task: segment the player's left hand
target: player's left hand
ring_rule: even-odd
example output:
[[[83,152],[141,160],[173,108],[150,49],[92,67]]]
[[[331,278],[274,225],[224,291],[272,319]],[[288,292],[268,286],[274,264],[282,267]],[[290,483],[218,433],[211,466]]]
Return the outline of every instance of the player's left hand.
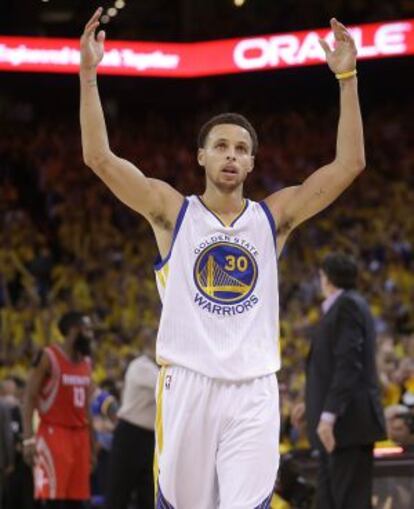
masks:
[[[334,18],[332,18],[330,22],[335,40],[335,45],[334,49],[331,49],[328,43],[324,39],[320,39],[319,42],[325,53],[328,65],[333,73],[337,74],[352,71],[356,68],[356,63],[357,51],[354,39],[352,37],[344,25]]]
[[[317,429],[317,433],[324,447],[328,453],[332,453],[335,448],[336,442],[335,444],[335,439],[333,429],[333,424],[324,421],[320,421]]]

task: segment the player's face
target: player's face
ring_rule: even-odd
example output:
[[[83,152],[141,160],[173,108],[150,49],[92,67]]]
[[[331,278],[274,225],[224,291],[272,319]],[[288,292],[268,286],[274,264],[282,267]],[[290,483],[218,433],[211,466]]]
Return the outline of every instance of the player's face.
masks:
[[[94,336],[93,333],[93,328],[92,323],[89,317],[84,317],[80,326],[80,329],[75,339],[74,343],[74,347],[76,351],[83,355],[91,355],[91,342]]]
[[[252,154],[252,141],[249,132],[241,126],[230,124],[221,124],[213,127],[207,137],[204,148],[198,150],[198,163],[205,168],[207,179],[219,188],[223,190],[231,190],[236,188],[242,184],[249,173],[253,170],[254,162],[254,157]]]

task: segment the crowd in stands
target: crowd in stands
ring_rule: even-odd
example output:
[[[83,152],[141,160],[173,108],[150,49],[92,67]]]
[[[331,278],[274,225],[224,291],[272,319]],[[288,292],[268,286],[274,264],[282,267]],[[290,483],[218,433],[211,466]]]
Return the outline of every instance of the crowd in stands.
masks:
[[[33,123],[28,113],[17,108],[14,119],[4,126],[0,146],[0,380],[11,374],[25,377],[34,352],[58,338],[57,319],[70,308],[91,314],[97,329],[97,339],[94,350],[94,376],[97,383],[119,392],[126,366],[140,348],[140,335],[143,328],[156,331],[160,306],[151,266],[157,253],[150,229],[142,219],[116,200],[99,180],[82,162],[79,127],[69,121]],[[282,372],[279,377],[282,393],[284,450],[307,445],[303,433],[290,427],[288,418],[292,404],[302,398],[305,360],[308,347],[307,331],[318,319],[321,300],[318,285],[318,263],[325,254],[335,249],[342,249],[355,255],[361,267],[360,288],[368,299],[375,317],[378,336],[378,355],[384,406],[401,404],[409,408],[414,406],[414,219],[412,211],[414,200],[414,134],[410,126],[414,112],[413,103],[398,111],[385,106],[368,114],[365,123],[367,142],[367,170],[339,201],[295,233],[288,243],[280,262]],[[333,112],[308,111],[250,115],[258,129],[261,142],[255,170],[246,186],[249,197],[260,199],[282,187],[298,183],[335,154],[335,117]],[[111,129],[112,148],[117,153],[137,163],[145,174],[167,180],[185,194],[201,193],[203,189],[203,171],[197,167],[195,140],[201,117],[187,113],[179,124],[171,115],[145,114],[135,125],[121,119]]]
[[[160,0],[153,0],[145,3],[128,1],[126,5],[106,26],[110,38],[132,40],[194,41],[238,37],[322,27],[327,26],[330,18],[335,17],[347,24],[365,23],[414,17],[414,0],[329,0],[313,0],[309,2],[271,2],[267,0],[247,0],[238,8],[233,0],[191,0],[179,2],[167,2]],[[56,37],[78,37],[86,21],[91,15],[94,7],[90,3],[78,2],[60,6],[46,6],[32,2],[8,2],[5,14],[0,20],[0,31],[7,34],[30,35]],[[58,15],[60,22],[53,22]]]
[[[379,2],[359,0],[348,1],[338,0],[328,2],[324,0],[315,0],[311,2],[270,2],[257,0],[252,2],[246,1],[241,9],[234,8],[234,4],[230,1],[226,4],[216,5],[205,12],[194,13],[197,22],[195,30],[197,38],[204,39],[244,36],[325,27],[331,18],[335,17],[348,25],[356,23],[366,23],[384,20],[394,20],[414,16],[414,2],[407,0],[390,2],[386,1]],[[220,8],[224,11],[222,16],[218,19],[217,12]]]

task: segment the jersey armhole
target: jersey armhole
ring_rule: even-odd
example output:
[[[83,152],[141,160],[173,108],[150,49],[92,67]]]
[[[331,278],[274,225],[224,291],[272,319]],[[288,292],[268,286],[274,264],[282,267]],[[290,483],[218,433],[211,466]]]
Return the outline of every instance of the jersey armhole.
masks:
[[[163,268],[163,266],[167,263],[171,256],[174,244],[182,223],[187,209],[189,204],[188,198],[185,198],[178,214],[176,223],[174,228],[172,242],[168,253],[163,260],[159,253],[154,263],[154,271],[158,271]]]
[[[265,202],[266,201],[264,201],[259,202],[259,203],[263,210],[268,220],[271,229],[274,242],[275,251],[277,248],[277,233],[276,224],[272,214],[269,208]]]

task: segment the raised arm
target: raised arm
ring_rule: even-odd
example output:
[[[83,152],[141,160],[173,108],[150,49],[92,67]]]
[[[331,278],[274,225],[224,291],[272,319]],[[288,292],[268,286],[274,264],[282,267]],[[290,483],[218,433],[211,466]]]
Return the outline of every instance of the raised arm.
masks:
[[[110,148],[105,121],[97,84],[97,67],[104,55],[105,32],[100,30],[95,38],[95,32],[100,23],[99,19],[103,10],[99,8],[85,26],[80,43],[81,56],[80,75],[80,117],[83,157],[85,162],[103,181],[118,198],[127,205],[148,219],[154,227],[170,224],[174,225],[183,197],[166,183],[156,179],[147,178],[141,171],[130,162],[115,155]]]
[[[344,26],[336,20],[332,18],[331,25],[335,38],[335,49],[332,50],[324,40],[319,41],[325,52],[328,65],[338,79],[340,91],[340,112],[337,136],[336,156],[332,162],[318,169],[300,185],[284,189],[268,197],[266,201],[276,220],[278,227],[278,252],[280,252],[290,232],[298,225],[327,207],[348,187],[365,166],[365,159],[363,129],[358,96],[356,72],[356,49],[355,44],[351,36]]]

